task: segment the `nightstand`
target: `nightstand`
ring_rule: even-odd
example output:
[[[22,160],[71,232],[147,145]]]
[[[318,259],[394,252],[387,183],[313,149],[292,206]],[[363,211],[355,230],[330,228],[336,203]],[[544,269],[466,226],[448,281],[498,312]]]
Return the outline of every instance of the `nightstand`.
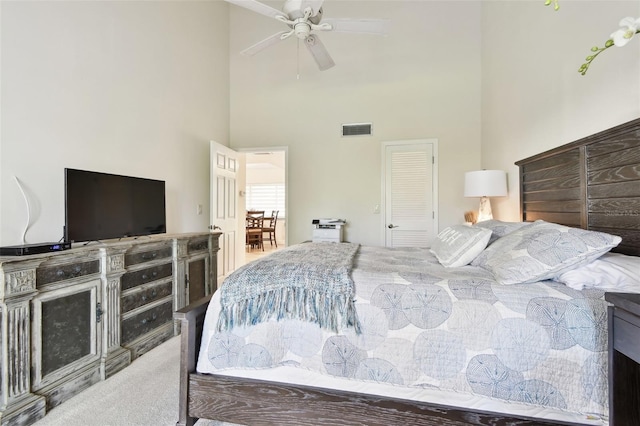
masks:
[[[640,425],[640,294],[616,293],[605,293],[605,299],[613,305],[608,307],[609,351],[609,421],[611,426]]]

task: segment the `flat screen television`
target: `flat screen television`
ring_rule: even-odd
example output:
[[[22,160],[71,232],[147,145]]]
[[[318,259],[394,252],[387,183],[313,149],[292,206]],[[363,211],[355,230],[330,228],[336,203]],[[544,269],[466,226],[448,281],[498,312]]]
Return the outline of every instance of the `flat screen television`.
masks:
[[[81,242],[166,233],[165,187],[165,181],[65,168],[65,242]]]

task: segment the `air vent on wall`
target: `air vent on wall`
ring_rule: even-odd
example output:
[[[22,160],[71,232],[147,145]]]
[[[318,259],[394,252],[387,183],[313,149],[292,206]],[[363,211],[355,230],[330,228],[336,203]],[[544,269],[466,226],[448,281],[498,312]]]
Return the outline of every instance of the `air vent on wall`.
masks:
[[[342,136],[353,136],[372,135],[372,123],[355,123],[351,124],[342,124]]]

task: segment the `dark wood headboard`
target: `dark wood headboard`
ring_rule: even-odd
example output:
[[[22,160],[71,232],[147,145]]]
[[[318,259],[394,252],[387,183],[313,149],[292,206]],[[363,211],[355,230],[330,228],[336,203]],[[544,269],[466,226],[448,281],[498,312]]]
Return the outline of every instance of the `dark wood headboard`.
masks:
[[[519,166],[521,219],[525,221],[543,220],[580,228],[601,231],[621,236],[623,241],[614,251],[640,257],[640,118],[514,163]]]

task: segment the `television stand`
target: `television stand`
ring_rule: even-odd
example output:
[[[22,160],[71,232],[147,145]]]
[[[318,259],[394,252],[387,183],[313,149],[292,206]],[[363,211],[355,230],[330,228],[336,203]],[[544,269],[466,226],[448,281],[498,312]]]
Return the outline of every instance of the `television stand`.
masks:
[[[173,312],[216,290],[218,240],[220,233],[162,234],[143,239],[129,239],[73,247],[69,250],[25,256],[0,257],[0,313],[1,329],[8,331],[0,334],[0,371],[4,372],[0,386],[0,425],[29,425],[43,417],[47,411],[92,385],[111,376],[126,367],[136,358],[178,333],[180,325],[173,320]]]

